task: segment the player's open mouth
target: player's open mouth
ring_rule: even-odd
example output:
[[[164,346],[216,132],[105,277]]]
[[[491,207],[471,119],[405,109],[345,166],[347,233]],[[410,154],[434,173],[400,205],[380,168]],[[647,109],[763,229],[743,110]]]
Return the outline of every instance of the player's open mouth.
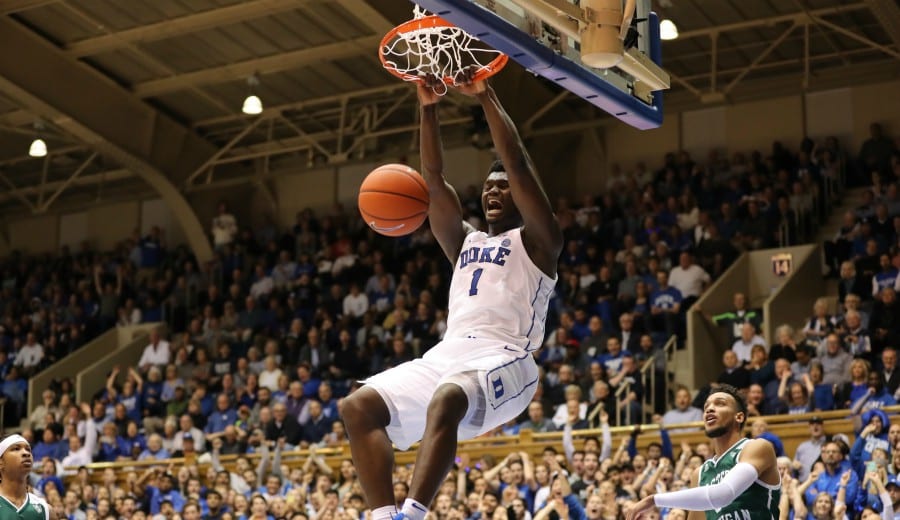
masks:
[[[705,422],[707,425],[711,425],[715,423],[716,421],[716,417],[713,415],[707,415],[705,418]]]
[[[486,203],[486,207],[487,213],[496,212],[502,211],[504,205],[497,199],[488,199]]]

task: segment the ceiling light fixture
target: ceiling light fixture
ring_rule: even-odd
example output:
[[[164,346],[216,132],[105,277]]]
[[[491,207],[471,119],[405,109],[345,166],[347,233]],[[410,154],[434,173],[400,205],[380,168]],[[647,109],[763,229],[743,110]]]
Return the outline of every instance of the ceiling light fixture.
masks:
[[[32,142],[29,148],[29,156],[38,158],[41,157],[45,157],[47,154],[47,148],[46,144],[44,140],[40,138],[35,138]]]
[[[29,156],[38,158],[47,156],[47,146],[45,142],[41,137],[44,127],[41,121],[36,121],[34,125],[37,136],[32,142],[29,148]]]
[[[676,26],[670,19],[665,19],[660,22],[660,38],[663,40],[672,40],[677,39],[679,35],[678,30]]]
[[[244,100],[242,107],[242,112],[249,115],[259,115],[263,110],[262,100],[254,93],[255,89],[260,83],[257,76],[254,75],[249,77],[247,81],[249,89],[249,94]]]

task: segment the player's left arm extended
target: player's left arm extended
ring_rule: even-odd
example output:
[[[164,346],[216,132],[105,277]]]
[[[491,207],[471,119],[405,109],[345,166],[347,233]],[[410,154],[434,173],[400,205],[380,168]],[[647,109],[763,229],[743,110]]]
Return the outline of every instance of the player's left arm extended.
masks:
[[[773,468],[775,464],[775,451],[769,442],[762,439],[758,439],[749,442],[743,450],[739,461],[718,484],[697,487],[673,492],[654,495],[654,501],[657,507],[663,507],[705,511],[721,508],[731,503],[754,483]]]
[[[495,92],[489,85],[477,96],[483,108],[495,148],[506,170],[508,176],[513,199],[523,219],[528,238],[534,241],[535,246],[551,258],[554,271],[563,242],[562,232],[553,212],[550,202],[543,188],[533,163],[527,153],[513,122],[502,106]]]

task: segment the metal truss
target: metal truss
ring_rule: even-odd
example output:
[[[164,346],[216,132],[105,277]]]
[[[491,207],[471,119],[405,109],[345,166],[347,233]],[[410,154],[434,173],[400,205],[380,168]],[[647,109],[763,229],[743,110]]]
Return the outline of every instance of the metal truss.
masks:
[[[793,66],[802,71],[801,88],[808,88],[812,79],[812,63],[838,58],[845,66],[850,64],[848,57],[879,52],[895,59],[900,59],[900,52],[890,46],[873,41],[865,36],[831,21],[824,17],[856,12],[862,10],[871,10],[878,18],[878,12],[872,7],[881,0],[869,0],[852,4],[809,10],[801,0],[794,0],[800,11],[793,13],[745,21],[696,30],[684,31],[679,34],[679,41],[695,38],[709,38],[710,51],[701,53],[709,56],[709,68],[707,72],[682,76],[671,74],[672,81],[691,93],[698,100],[703,103],[723,102],[749,76],[756,72]],[[762,49],[752,57],[749,65],[731,69],[720,69],[718,61],[721,40],[728,32],[778,26],[783,28],[781,34],[770,42],[758,42],[732,47],[743,52],[750,48],[765,45]],[[771,60],[772,53],[790,39],[797,37],[797,33],[802,33],[803,54],[795,59]],[[813,54],[810,50],[810,31],[817,31],[835,52]],[[839,34],[863,44],[864,48],[841,50],[832,39],[835,34]],[[697,86],[698,79],[707,86]]]
[[[407,137],[418,132],[417,102],[412,88],[403,82],[389,85],[268,108],[260,115],[252,118],[240,115],[221,117],[198,122],[195,127],[200,134],[213,139],[221,132],[233,136],[219,146],[219,150],[185,179],[183,189],[189,192],[203,185],[215,184],[218,174],[229,166],[256,160],[253,175],[270,176],[273,172],[273,162],[284,155],[292,158],[291,170],[320,167],[324,165],[334,166],[394,152],[398,148],[385,146],[385,142],[399,143],[405,152],[411,147]],[[465,105],[451,96],[451,102],[442,105],[445,113],[441,120],[442,126],[458,126],[470,124],[472,120]],[[230,131],[236,123],[247,125],[235,134]]]

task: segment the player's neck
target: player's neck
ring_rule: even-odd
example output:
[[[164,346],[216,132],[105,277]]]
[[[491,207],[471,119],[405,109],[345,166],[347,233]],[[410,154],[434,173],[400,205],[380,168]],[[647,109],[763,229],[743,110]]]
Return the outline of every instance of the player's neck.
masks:
[[[742,438],[741,432],[739,429],[733,430],[717,438],[713,439],[714,450],[716,458],[720,457],[729,449]]]
[[[495,236],[503,233],[508,231],[514,227],[505,222],[500,221],[488,224],[488,236]]]
[[[16,479],[9,475],[4,475],[2,481],[0,481],[0,496],[2,496],[11,502],[17,507],[21,507],[25,500],[27,495],[27,484],[26,486],[27,477],[20,479]]]

